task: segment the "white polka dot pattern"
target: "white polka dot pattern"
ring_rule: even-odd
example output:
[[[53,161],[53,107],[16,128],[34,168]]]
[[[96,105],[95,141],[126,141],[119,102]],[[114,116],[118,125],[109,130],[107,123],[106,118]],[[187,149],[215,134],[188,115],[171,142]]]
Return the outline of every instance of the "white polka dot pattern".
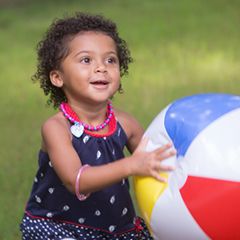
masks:
[[[144,240],[153,240],[149,233],[143,220],[139,218],[140,222],[140,225],[131,231],[119,234],[112,234],[116,226],[113,225],[109,226],[109,233],[103,232],[97,229],[91,229],[84,226],[73,225],[71,224],[53,221],[48,219],[39,219],[33,218],[27,215],[25,215],[20,226],[21,231],[23,240],[81,240],[137,240],[135,239]],[[84,219],[79,219],[79,223],[84,223]]]

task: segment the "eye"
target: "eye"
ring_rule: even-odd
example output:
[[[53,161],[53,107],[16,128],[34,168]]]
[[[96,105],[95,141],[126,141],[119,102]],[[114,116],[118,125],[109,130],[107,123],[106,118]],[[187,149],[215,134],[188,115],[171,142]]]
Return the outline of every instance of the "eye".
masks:
[[[107,59],[107,63],[114,64],[118,62],[118,59],[115,57],[110,57],[108,58]]]
[[[91,62],[91,61],[90,57],[82,57],[80,60],[81,63],[83,63],[87,64]]]

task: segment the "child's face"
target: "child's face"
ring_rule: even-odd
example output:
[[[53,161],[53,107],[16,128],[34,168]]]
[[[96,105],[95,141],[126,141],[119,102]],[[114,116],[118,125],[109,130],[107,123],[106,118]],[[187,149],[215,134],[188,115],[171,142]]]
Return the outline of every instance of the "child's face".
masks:
[[[66,58],[61,62],[60,70],[56,71],[58,75],[51,74],[52,80],[54,76],[58,76],[57,86],[62,88],[69,102],[69,103],[80,102],[102,102],[107,100],[114,95],[114,93],[118,90],[120,82],[120,67],[115,43],[111,37],[99,32],[87,31],[89,32],[83,32],[78,35],[68,43],[69,52]]]

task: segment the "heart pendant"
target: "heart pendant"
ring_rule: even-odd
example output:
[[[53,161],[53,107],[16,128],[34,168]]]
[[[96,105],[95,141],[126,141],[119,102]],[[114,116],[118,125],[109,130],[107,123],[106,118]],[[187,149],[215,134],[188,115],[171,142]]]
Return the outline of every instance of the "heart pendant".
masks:
[[[79,124],[76,124],[72,125],[70,129],[72,134],[76,137],[78,138],[83,134],[84,130],[84,126]]]

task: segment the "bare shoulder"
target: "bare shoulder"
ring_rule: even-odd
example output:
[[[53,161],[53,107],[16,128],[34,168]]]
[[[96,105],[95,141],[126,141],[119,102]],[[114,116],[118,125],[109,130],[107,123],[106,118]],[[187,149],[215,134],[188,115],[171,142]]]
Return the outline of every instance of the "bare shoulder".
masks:
[[[122,111],[118,109],[115,109],[115,114],[117,119],[121,125],[124,129],[126,133],[129,137],[133,134],[135,133],[133,132],[139,129],[143,129],[142,128],[140,124],[135,117],[134,117],[130,114],[126,112]]]
[[[130,114],[126,112],[119,110],[120,109],[115,109],[115,114],[117,119],[123,128],[128,138],[128,148],[130,152],[133,152],[137,146],[144,132],[144,131],[141,125],[137,120],[137,119]]]
[[[59,113],[56,114],[46,120],[42,125],[42,132],[49,132],[53,131],[57,129],[66,128],[67,124],[63,116]]]
[[[45,146],[51,144],[51,142],[56,142],[56,143],[62,139],[64,139],[69,138],[71,141],[71,135],[69,131],[69,124],[66,120],[61,113],[57,113],[48,119],[43,123],[41,128],[42,140],[42,146],[43,150],[46,150],[47,147]]]

